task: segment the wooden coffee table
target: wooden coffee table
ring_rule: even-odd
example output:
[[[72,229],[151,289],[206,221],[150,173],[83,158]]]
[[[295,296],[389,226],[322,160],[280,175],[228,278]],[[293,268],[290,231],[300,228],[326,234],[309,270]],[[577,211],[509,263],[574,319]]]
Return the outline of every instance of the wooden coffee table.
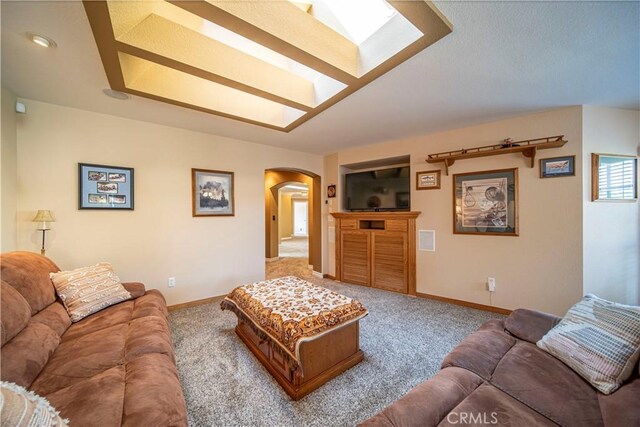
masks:
[[[252,284],[237,288],[223,300],[222,308],[234,311],[239,318],[235,331],[239,337],[293,400],[298,400],[363,360],[364,355],[359,346],[359,320],[368,313],[359,302],[314,285],[297,278],[289,277]],[[300,300],[300,292],[306,295],[310,301],[319,301],[317,297],[328,296],[336,304],[317,302],[312,304],[316,311],[300,307],[308,316],[293,320],[288,317],[292,310],[296,312],[295,306],[282,311],[277,307],[267,307],[273,297],[264,297],[271,292],[268,287],[274,292],[290,294],[294,302]],[[289,306],[285,298],[278,301],[285,306]],[[276,333],[283,330],[290,331],[289,335]],[[299,326],[306,330],[300,335]],[[278,324],[278,328],[270,328],[274,324]],[[295,339],[295,343],[290,340],[292,335]],[[308,329],[304,325],[314,325]]]

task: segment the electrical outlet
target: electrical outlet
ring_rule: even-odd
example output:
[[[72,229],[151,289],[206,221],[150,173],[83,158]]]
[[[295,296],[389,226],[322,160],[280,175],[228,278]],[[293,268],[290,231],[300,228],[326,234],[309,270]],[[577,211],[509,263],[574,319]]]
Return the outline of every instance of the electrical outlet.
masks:
[[[175,287],[176,283],[176,281],[175,277],[169,277],[168,280],[168,287]]]
[[[487,282],[487,290],[490,292],[495,292],[496,288],[496,281],[494,277],[488,277]]]

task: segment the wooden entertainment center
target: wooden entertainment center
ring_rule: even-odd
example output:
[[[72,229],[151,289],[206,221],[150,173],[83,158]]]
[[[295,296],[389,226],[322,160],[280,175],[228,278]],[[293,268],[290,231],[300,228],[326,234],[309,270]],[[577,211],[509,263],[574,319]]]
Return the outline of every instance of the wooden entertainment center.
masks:
[[[416,233],[415,220],[420,212],[413,212],[349,212],[331,213],[335,219],[336,247],[336,280],[344,282],[398,292],[416,296]]]

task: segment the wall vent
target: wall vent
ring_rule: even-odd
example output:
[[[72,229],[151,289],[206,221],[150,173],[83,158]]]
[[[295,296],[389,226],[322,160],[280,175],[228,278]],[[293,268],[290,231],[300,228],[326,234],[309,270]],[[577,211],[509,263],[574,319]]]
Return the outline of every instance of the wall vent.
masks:
[[[435,230],[419,230],[419,251],[430,251],[435,252]]]

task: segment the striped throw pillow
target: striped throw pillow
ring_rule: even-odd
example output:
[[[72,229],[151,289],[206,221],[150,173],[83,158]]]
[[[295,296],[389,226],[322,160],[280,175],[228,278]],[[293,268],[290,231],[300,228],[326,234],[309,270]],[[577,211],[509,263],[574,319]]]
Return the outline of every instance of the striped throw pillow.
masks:
[[[79,268],[74,270],[50,273],[50,277],[56,289],[57,293],[63,302],[70,316],[72,322],[76,322],[100,310],[123,301],[131,299],[131,294],[126,290],[113,270],[111,264],[102,262],[90,267]]]
[[[619,304],[605,300],[589,294],[570,309],[560,323],[552,328],[536,345],[556,357],[593,385],[597,389],[607,395],[615,391],[632,373],[640,355],[640,307]]]

